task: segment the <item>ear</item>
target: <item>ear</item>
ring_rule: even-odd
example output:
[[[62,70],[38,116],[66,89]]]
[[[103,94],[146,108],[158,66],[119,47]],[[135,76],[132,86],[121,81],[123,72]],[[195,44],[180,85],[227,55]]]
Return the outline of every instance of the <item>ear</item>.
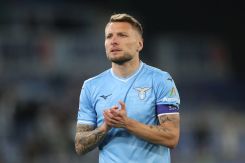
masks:
[[[137,51],[140,52],[143,48],[143,39],[139,40],[138,45],[138,47]]]

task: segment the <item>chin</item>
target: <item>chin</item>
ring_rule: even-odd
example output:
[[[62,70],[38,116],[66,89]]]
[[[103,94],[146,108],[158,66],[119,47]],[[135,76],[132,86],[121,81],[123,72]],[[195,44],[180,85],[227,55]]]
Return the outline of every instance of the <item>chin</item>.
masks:
[[[121,65],[131,60],[133,58],[119,58],[115,59],[110,59],[111,62]]]
[[[112,53],[114,54],[107,55],[107,58],[112,62],[118,64],[123,64],[131,60],[132,60],[133,57],[131,55],[127,54],[121,55],[118,53]]]

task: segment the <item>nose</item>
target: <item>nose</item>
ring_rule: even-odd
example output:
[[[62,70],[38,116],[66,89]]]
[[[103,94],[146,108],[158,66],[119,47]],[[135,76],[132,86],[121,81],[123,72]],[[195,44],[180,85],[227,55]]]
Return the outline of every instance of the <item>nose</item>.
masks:
[[[118,38],[115,36],[114,35],[111,39],[111,44],[114,45],[118,44]]]

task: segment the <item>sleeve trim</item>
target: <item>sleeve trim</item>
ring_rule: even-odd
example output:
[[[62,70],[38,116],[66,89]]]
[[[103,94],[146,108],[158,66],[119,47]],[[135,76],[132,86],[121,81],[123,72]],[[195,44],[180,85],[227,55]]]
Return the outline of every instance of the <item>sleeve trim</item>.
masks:
[[[158,114],[158,118],[159,117],[163,115],[166,115],[179,114],[179,112],[174,112],[172,113],[164,113]]]
[[[90,121],[80,120],[79,121],[78,119],[77,124],[86,124],[95,126],[95,123]]]

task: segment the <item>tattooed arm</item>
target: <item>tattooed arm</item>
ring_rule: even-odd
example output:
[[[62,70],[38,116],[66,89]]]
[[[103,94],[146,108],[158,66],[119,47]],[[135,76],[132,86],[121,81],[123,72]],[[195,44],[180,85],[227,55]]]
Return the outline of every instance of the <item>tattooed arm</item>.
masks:
[[[152,132],[156,133],[158,137],[159,136],[160,139],[156,138],[156,140],[155,141],[160,143],[161,144],[168,146],[169,148],[173,148],[178,144],[180,132],[180,127],[179,122],[180,124],[180,118],[179,114],[172,114],[168,115],[162,115],[158,117],[159,119],[160,125],[156,126],[149,126],[149,128],[152,129]]]
[[[92,150],[100,144],[104,138],[108,130],[108,128],[105,123],[100,126],[101,127],[96,128],[91,125],[81,124],[77,124],[75,140],[75,147],[77,154],[85,154],[90,151]]]
[[[178,143],[179,137],[179,120],[180,122],[179,114],[174,114],[170,115],[163,115],[159,116],[160,125],[146,125],[132,119],[128,119],[126,123],[125,128],[131,133],[141,138],[153,143],[158,144],[164,145],[170,148],[174,148]]]
[[[179,138],[180,131],[179,130],[180,117],[179,114],[170,114],[162,115],[158,116],[160,124],[158,125],[146,125],[128,117],[126,111],[126,107],[124,103],[123,102],[119,102],[121,105],[121,110],[111,109],[105,112],[104,113],[105,120],[108,125],[113,127],[120,128],[124,128],[128,130],[131,133],[143,139],[152,143],[159,144],[166,146],[170,148],[174,148],[177,145]]]

